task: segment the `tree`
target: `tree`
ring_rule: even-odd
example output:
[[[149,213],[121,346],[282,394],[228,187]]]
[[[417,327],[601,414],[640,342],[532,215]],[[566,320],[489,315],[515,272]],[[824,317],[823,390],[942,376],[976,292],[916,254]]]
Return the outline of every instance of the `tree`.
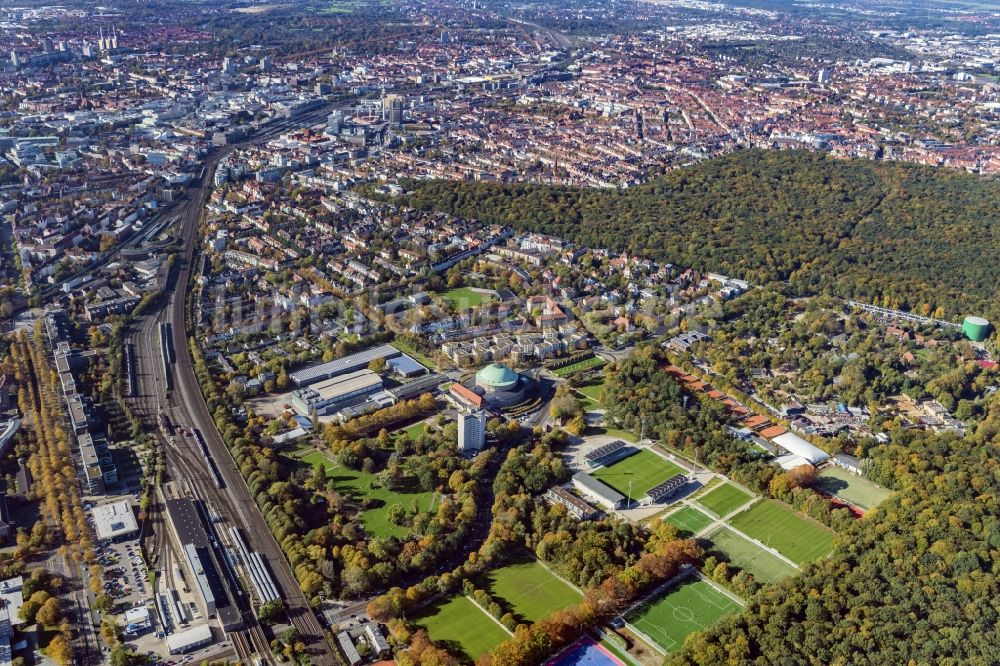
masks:
[[[62,617],[62,608],[60,600],[55,597],[50,597],[38,610],[35,617],[37,623],[47,627],[50,627],[58,624]]]
[[[70,638],[66,633],[57,633],[51,640],[45,650],[46,654],[58,664],[61,666],[70,666],[73,662],[73,658],[74,654]]]
[[[399,504],[392,504],[388,510],[386,515],[388,520],[395,525],[401,526],[405,523],[407,514],[405,509]]]

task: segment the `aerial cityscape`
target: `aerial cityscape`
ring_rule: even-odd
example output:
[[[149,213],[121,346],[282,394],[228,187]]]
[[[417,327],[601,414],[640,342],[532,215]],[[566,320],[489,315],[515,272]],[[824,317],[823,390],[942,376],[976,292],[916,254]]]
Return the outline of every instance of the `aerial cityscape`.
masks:
[[[1000,24],[995,0],[465,0],[108,0],[0,0],[0,666],[202,665],[429,666],[959,665],[1000,664]]]

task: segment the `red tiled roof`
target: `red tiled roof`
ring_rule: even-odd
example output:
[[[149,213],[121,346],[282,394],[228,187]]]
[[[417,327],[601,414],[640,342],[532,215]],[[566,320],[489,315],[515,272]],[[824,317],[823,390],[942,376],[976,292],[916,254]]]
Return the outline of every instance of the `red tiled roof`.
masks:
[[[457,397],[466,401],[478,408],[482,407],[484,402],[484,398],[473,391],[456,382],[452,384],[449,390]]]

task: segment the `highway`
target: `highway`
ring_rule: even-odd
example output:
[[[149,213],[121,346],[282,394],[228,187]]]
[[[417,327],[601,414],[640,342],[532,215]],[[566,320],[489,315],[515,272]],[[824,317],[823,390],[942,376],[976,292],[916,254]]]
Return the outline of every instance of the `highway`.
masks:
[[[340,660],[327,641],[318,619],[301,591],[289,565],[261,514],[219,433],[198,384],[187,340],[198,332],[188,331],[186,324],[186,304],[201,215],[210,192],[215,170],[221,159],[239,146],[265,141],[286,131],[320,122],[331,109],[328,105],[271,124],[244,142],[216,149],[206,159],[204,177],[189,188],[179,212],[182,249],[176,258],[160,305],[135,323],[126,339],[135,345],[139,393],[132,403],[149,432],[155,432],[165,453],[169,477],[189,488],[192,495],[207,502],[227,523],[242,528],[250,547],[265,559],[288,610],[289,617],[306,646],[310,661],[317,666],[339,666]],[[245,629],[229,634],[237,654],[245,663],[251,663],[249,655],[256,654],[269,663],[274,663],[264,634],[251,610],[245,592],[233,594],[233,600],[242,611]],[[175,361],[169,368],[173,381],[173,389],[169,391],[160,353],[159,323],[172,323]],[[225,489],[218,489],[191,433],[193,428],[200,428],[225,484]],[[167,545],[162,522],[162,507],[155,507],[152,552],[165,553]],[[172,438],[158,431],[160,413],[165,413],[179,430]]]

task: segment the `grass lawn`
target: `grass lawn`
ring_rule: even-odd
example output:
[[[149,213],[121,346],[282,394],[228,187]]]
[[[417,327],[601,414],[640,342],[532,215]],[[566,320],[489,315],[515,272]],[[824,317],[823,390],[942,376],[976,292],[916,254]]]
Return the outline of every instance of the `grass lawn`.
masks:
[[[756,504],[746,511],[735,516],[729,522],[733,527],[777,550],[786,557],[799,564],[817,559],[829,553],[833,546],[834,533],[823,526],[807,518],[803,517],[776,501],[768,500]]]
[[[428,607],[421,616],[415,620],[416,624],[426,629],[431,639],[454,654],[464,656],[469,662],[474,660],[511,636],[497,622],[478,608],[474,603],[464,596],[458,595]]]
[[[890,491],[862,477],[853,474],[839,467],[829,466],[820,473],[818,483],[819,489],[834,495],[846,501],[866,509],[874,508],[891,494]]]
[[[701,497],[696,501],[701,505],[709,510],[718,516],[725,516],[745,504],[752,499],[751,495],[733,485],[726,483]]]
[[[376,537],[385,538],[390,536],[405,537],[410,531],[408,526],[398,526],[388,521],[387,515],[390,507],[394,504],[400,504],[408,513],[415,499],[421,512],[429,509],[435,493],[418,491],[412,492],[390,490],[383,487],[370,488],[370,483],[375,480],[375,475],[338,466],[331,458],[321,451],[314,451],[300,458],[304,464],[311,466],[322,462],[326,467],[326,475],[328,479],[334,479],[337,491],[353,502],[360,502],[366,499],[375,500],[381,503],[377,507],[361,511],[360,518],[367,534]]]
[[[437,295],[450,304],[454,308],[459,309],[463,309],[479,307],[490,300],[489,294],[480,293],[464,287],[448,290]]]
[[[551,573],[535,560],[526,558],[525,561],[511,564],[490,571],[484,578],[482,586],[521,622],[534,622],[557,610],[579,601],[582,597],[574,588]]]
[[[564,378],[576,373],[598,367],[604,365],[605,361],[599,357],[595,356],[589,359],[583,360],[558,369],[554,369],[551,371],[556,377]]]
[[[758,581],[762,583],[769,583],[791,575],[796,572],[795,568],[780,558],[758,546],[744,537],[727,528],[723,527],[709,537],[712,546],[707,551],[717,553],[734,566],[751,574]]]
[[[425,431],[425,426],[428,425],[428,421],[420,421],[405,428],[395,431],[395,434],[405,434],[412,440],[417,440]]]
[[[647,450],[643,449],[636,453],[614,463],[609,467],[602,467],[590,474],[624,495],[629,495],[629,483],[632,482],[631,495],[633,500],[643,497],[648,490],[676,475],[685,472],[680,467]]]
[[[642,607],[628,617],[627,621],[650,638],[668,654],[681,649],[687,636],[710,626],[722,618],[739,611],[741,606],[710,583],[695,577],[690,577],[671,589],[661,598]]]
[[[664,520],[678,529],[678,536],[681,538],[689,538],[696,534],[713,522],[712,518],[692,506],[684,506],[683,508],[667,516]]]
[[[607,385],[605,381],[596,382],[590,381],[574,387],[576,391],[598,406],[602,405],[600,398],[601,394]]]

